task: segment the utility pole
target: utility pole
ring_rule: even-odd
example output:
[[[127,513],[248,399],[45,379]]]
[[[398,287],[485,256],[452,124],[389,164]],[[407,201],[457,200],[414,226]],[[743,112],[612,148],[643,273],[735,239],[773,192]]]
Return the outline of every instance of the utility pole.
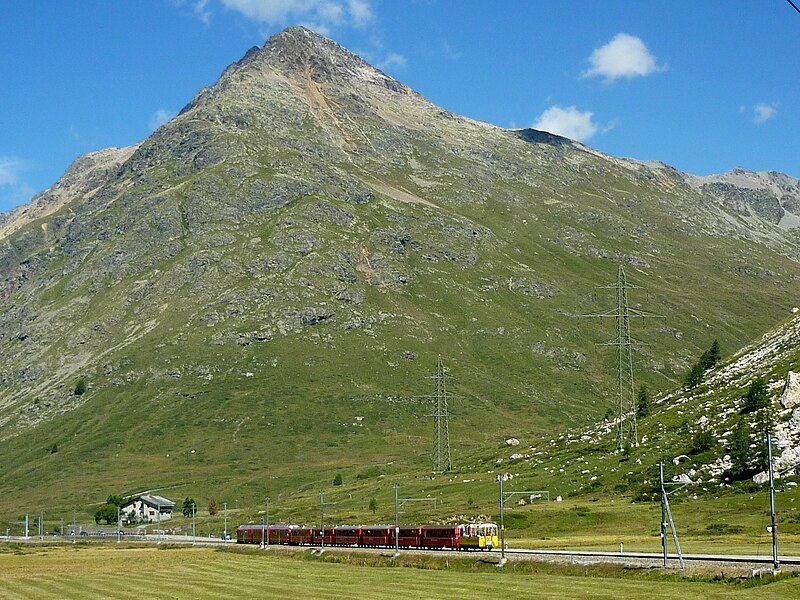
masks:
[[[321,521],[321,549],[324,549],[324,535],[325,531],[324,524],[324,492],[320,492],[320,499]]]
[[[192,525],[193,539],[192,546],[196,545],[196,505],[193,501],[192,506]]]
[[[43,539],[43,515],[44,511],[40,509],[39,522],[39,533],[40,539],[44,540]]]
[[[76,511],[77,510],[73,509],[73,528],[72,526],[73,532],[72,531],[73,539],[73,544],[76,544],[77,536],[78,535],[76,521]]]
[[[498,476],[500,488],[500,535],[501,555],[500,566],[504,566],[506,564],[505,549],[505,539],[504,516],[504,496],[503,485],[505,478],[505,473]]]
[[[270,523],[269,508],[270,498],[266,496],[265,500],[266,508],[266,526],[267,532],[265,549],[269,549],[269,533]]]
[[[117,543],[119,544],[121,541],[121,529],[120,531],[121,523],[121,518],[120,520],[121,512],[121,508],[119,505],[117,508]]]
[[[668,497],[669,497],[664,479],[664,464],[663,461],[659,463],[660,471],[660,486],[662,514],[661,532],[662,536],[663,558],[663,565],[666,569],[668,560],[667,549],[667,542],[666,531],[668,523],[672,532],[678,556],[681,570],[685,568],[685,564],[676,529],[675,528]],[[687,484],[680,484],[679,490]]]
[[[228,540],[227,523],[227,502],[225,502],[224,505],[224,526],[223,539],[226,544]]]
[[[772,449],[771,434],[767,431],[768,460],[768,464],[770,492],[771,528],[773,559],[773,569],[776,573],[779,569],[778,550],[777,527],[776,515],[775,494],[774,475]]]
[[[395,556],[399,558],[399,516],[398,493],[398,489],[399,485],[396,481],[394,484],[395,508],[395,545],[396,547]]]
[[[447,392],[446,381],[449,377],[440,354],[437,361],[437,373],[427,379],[435,379],[435,392],[429,398],[433,400],[434,406],[433,414],[434,424],[433,472],[439,472],[452,471],[452,464],[449,440],[448,408],[447,403],[448,398],[453,396]]]
[[[606,312],[583,315],[585,317],[614,317],[616,326],[616,338],[599,345],[617,347],[617,371],[616,394],[617,414],[616,449],[621,452],[627,444],[635,447],[639,444],[638,432],[635,387],[633,371],[632,350],[633,345],[639,345],[643,343],[631,337],[630,328],[630,317],[653,318],[665,318],[661,315],[630,308],[628,302],[628,289],[642,289],[627,281],[623,267],[620,263],[616,282],[597,287],[604,289],[615,289],[617,298],[617,307]]]
[[[26,540],[29,536],[29,514],[27,513],[26,512],[24,526],[25,524],[24,536]]]

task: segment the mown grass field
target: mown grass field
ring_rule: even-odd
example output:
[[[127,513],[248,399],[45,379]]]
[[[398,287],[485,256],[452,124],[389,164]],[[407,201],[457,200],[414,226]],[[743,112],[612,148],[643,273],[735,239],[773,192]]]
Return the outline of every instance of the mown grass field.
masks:
[[[744,582],[682,579],[673,575],[611,567],[582,567],[533,564],[501,571],[492,565],[470,560],[410,559],[405,566],[375,566],[374,561],[354,559],[347,563],[324,560],[305,560],[298,555],[264,554],[257,551],[222,551],[203,548],[120,548],[79,546],[75,547],[0,548],[0,597],[9,599],[86,598],[227,598],[231,597],[335,599],[342,598],[378,599],[416,598],[437,599],[484,597],[511,598],[704,598],[796,598],[800,593],[800,578],[794,577],[752,587]]]

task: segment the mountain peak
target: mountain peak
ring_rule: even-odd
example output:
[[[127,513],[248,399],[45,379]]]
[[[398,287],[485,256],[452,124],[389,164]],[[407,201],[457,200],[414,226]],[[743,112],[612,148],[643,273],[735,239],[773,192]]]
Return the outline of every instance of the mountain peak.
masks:
[[[302,26],[292,26],[270,37],[266,42],[260,54],[273,67],[288,74],[299,74],[320,83],[341,79],[348,81],[358,81],[377,84],[395,91],[407,93],[409,88],[376,68],[357,55],[344,48],[334,41]]]
[[[225,88],[241,73],[245,73],[252,69],[276,72],[291,79],[320,84],[338,82],[376,85],[394,92],[409,95],[419,95],[410,88],[386,74],[332,40],[301,26],[291,26],[270,37],[261,48],[256,46],[249,49],[240,60],[228,66],[214,85],[201,89],[187,106],[182,109],[181,114],[187,111],[213,94],[215,89]]]

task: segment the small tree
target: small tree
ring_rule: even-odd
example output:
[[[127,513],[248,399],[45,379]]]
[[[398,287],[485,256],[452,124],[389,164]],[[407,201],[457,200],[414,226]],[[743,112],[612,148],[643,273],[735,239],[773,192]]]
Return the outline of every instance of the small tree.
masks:
[[[368,509],[374,514],[376,513],[378,505],[377,503],[377,499],[374,497],[370,499]]]
[[[638,391],[636,399],[636,409],[638,418],[644,418],[648,416],[651,408],[650,403],[649,391],[646,385],[643,384]]]
[[[333,483],[334,486],[341,486],[343,483],[343,479],[341,474],[339,473],[338,472],[334,478]]]
[[[208,512],[209,510],[209,515],[214,516],[218,513],[218,502],[216,498],[217,497],[211,497],[209,501]]]
[[[745,479],[751,471],[750,458],[751,428],[744,419],[740,417],[737,421],[732,430],[728,443],[728,452],[731,458],[732,465],[729,471],[730,477],[735,480]]]
[[[710,348],[705,351],[701,356],[700,360],[700,364],[705,371],[712,369],[717,365],[721,358],[721,349],[718,340],[715,339]]]
[[[108,496],[107,500],[107,504],[110,504],[116,506],[120,506],[122,505],[124,501],[122,496],[120,495],[115,495],[113,494]]]
[[[697,361],[689,370],[684,378],[683,384],[686,389],[690,390],[695,388],[701,384],[704,376],[704,370],[701,364]]]
[[[693,438],[691,447],[688,453],[690,455],[700,454],[713,448],[717,443],[712,433],[709,430],[699,429]]]
[[[744,414],[750,413],[769,406],[770,400],[767,385],[765,381],[761,376],[752,381],[744,398],[744,402],[743,407],[740,412]]]
[[[196,503],[194,499],[190,497],[186,497],[183,502],[182,509],[182,514],[186,517],[191,517],[193,513],[193,509],[197,510],[196,509]]]
[[[106,503],[97,508],[94,515],[95,521],[98,525],[101,520],[105,520],[107,524],[116,523],[117,521],[118,510],[119,506],[111,503]]]
[[[86,391],[86,383],[84,379],[80,379],[76,384],[73,393],[75,396],[79,396],[83,395]]]

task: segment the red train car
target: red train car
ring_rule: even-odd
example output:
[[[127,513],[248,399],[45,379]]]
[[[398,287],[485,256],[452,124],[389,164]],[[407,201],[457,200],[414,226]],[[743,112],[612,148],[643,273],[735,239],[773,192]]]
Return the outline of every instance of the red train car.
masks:
[[[299,527],[290,531],[288,543],[292,545],[320,545],[322,537],[320,529],[311,527],[312,528]]]
[[[420,543],[420,547],[429,548],[449,548],[458,549],[460,546],[460,528],[456,525],[428,525],[421,528]]]
[[[333,531],[333,544],[340,546],[358,546],[361,542],[361,532],[362,528],[359,526],[337,526]]]
[[[399,534],[397,543],[395,539],[395,530],[393,526],[391,529],[389,545],[393,547],[397,545],[403,548],[410,548],[419,547],[422,531],[422,526],[404,526],[399,528]]]
[[[361,526],[361,538],[360,545],[365,546],[383,546],[388,547],[390,543],[391,528],[387,525],[382,526]]]
[[[251,524],[237,527],[236,534],[237,543],[241,543],[260,544],[267,541],[271,544],[288,544],[290,539],[290,532],[298,526],[292,525],[273,525],[268,527],[260,524]]]

